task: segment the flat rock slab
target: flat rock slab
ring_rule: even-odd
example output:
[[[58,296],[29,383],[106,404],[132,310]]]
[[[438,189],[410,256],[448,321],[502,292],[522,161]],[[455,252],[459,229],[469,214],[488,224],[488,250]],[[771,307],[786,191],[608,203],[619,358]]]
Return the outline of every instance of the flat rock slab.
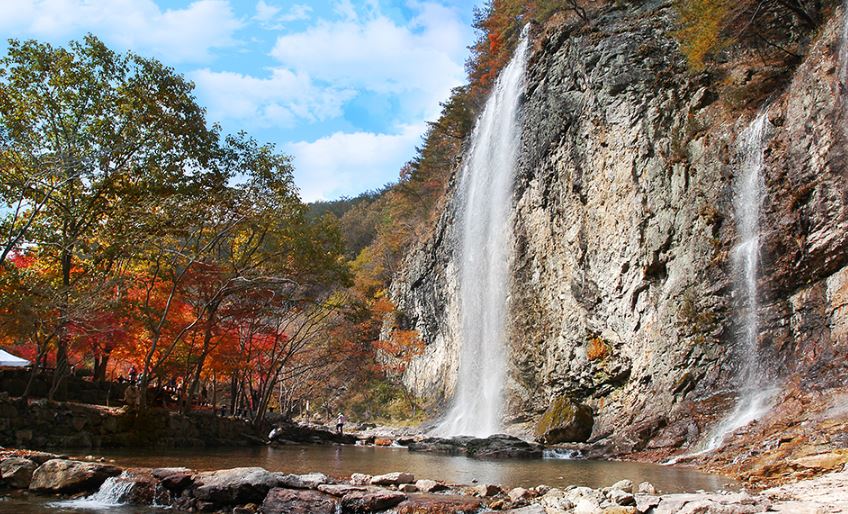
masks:
[[[422,479],[424,480],[417,480],[414,485],[422,492],[428,493],[441,491],[449,489],[449,487],[442,483],[437,482],[432,480]]]
[[[395,472],[381,475],[373,476],[369,482],[373,485],[397,485],[411,483],[415,483],[415,478],[413,474],[402,472]]]
[[[279,488],[275,488],[270,490],[262,504],[261,513],[266,514],[335,514],[339,503],[337,499],[332,496],[313,490],[295,490]]]
[[[208,502],[217,505],[229,505],[262,502],[270,489],[281,485],[284,474],[272,473],[260,467],[243,467],[202,473],[196,476],[194,485],[192,489],[194,497],[203,502]]]
[[[290,474],[282,475],[281,479],[280,486],[285,487],[299,489],[316,489],[318,486],[326,484],[330,481],[328,477],[321,473],[312,473],[308,474],[298,475]]]
[[[154,477],[161,480],[162,479],[169,476],[180,473],[187,473],[191,474],[192,470],[188,468],[184,467],[165,467],[163,468],[153,468],[150,472]]]
[[[398,514],[448,514],[471,513],[476,512],[481,508],[482,504],[481,500],[475,498],[464,496],[454,496],[430,494],[419,494],[411,497],[397,506],[396,510]]]
[[[408,498],[405,494],[393,491],[385,490],[374,492],[352,492],[345,495],[342,499],[342,512],[346,514],[362,514],[374,512],[392,508]]]
[[[338,497],[342,497],[351,492],[364,492],[368,490],[367,487],[342,484],[324,484],[317,487],[318,491],[327,494]]]

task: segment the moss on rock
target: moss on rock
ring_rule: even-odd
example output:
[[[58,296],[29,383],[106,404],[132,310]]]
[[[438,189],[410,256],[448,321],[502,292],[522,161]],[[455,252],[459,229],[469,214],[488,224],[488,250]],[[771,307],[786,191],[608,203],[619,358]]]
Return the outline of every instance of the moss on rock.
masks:
[[[547,444],[554,444],[564,442],[584,442],[589,439],[592,431],[593,421],[592,409],[585,405],[579,404],[564,396],[560,396],[554,399],[551,404],[536,424],[535,436],[538,441]]]

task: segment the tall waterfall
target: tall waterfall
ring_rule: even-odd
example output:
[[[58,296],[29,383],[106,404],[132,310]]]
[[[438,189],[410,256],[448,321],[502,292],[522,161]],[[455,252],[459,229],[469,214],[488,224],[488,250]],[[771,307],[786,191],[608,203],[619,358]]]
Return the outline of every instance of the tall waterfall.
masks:
[[[737,301],[738,323],[741,329],[737,331],[739,339],[737,346],[739,354],[739,398],[733,412],[715,427],[708,440],[704,452],[711,451],[719,447],[727,435],[764,415],[770,408],[775,389],[768,384],[767,372],[758,349],[759,320],[758,313],[759,303],[757,282],[760,256],[759,220],[761,204],[765,189],[762,172],[764,144],[768,129],[768,114],[764,109],[740,136],[737,146],[740,165],[734,184],[733,202],[738,238],[738,244],[733,248],[731,258],[734,290]]]
[[[523,89],[528,43],[528,28],[525,28],[514,56],[502,72],[474,129],[470,151],[462,167],[458,195],[461,220],[459,254],[460,357],[459,372],[452,407],[444,420],[433,432],[445,436],[460,435],[487,436],[499,431],[501,419],[507,355],[504,333],[504,320],[507,313],[508,251],[511,236],[510,217],[512,209],[512,193],[519,135],[518,111],[520,97]]]

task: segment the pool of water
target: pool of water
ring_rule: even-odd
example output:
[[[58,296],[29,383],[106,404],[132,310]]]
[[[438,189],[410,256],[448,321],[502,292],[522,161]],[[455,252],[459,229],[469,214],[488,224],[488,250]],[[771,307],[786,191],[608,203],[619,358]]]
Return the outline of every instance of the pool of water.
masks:
[[[102,451],[97,454],[112,459],[120,466],[159,467],[182,466],[201,471],[248,466],[259,466],[269,470],[293,473],[321,472],[336,477],[346,477],[353,473],[379,474],[397,471],[411,472],[418,478],[441,480],[458,484],[469,484],[473,482],[501,484],[506,487],[529,487],[543,484],[554,487],[581,485],[592,487],[604,487],[626,478],[636,483],[649,481],[662,492],[681,492],[701,490],[736,489],[738,484],[724,477],[702,473],[685,467],[625,462],[550,459],[528,460],[484,460],[411,452],[403,448],[363,447],[357,446],[297,446],[224,449]]]

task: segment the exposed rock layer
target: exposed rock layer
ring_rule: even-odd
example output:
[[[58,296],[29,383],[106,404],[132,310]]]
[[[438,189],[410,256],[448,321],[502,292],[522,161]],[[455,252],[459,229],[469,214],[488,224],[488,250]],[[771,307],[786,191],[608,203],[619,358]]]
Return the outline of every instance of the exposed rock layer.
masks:
[[[834,7],[797,67],[761,60],[754,51],[738,53],[718,74],[691,74],[673,38],[674,14],[671,3],[653,1],[599,11],[590,28],[567,23],[538,36],[530,61],[522,118],[523,132],[515,190],[508,335],[511,348],[508,410],[512,423],[536,420],[557,395],[590,405],[596,414],[592,438],[616,453],[694,445],[731,406],[739,370],[738,328],[729,257],[736,240],[731,186],[738,167],[737,138],[760,108],[768,108],[769,133],[764,150],[765,196],[761,213],[760,354],[776,384],[800,375],[809,387],[823,389],[845,385],[848,320],[848,197],[845,102],[838,83],[838,49],[842,12]],[[455,225],[456,200],[450,198],[431,239],[411,250],[391,289],[407,325],[417,327],[428,344],[427,352],[407,371],[406,382],[419,393],[449,398],[457,373]],[[774,75],[790,77],[778,91],[771,90]]]

